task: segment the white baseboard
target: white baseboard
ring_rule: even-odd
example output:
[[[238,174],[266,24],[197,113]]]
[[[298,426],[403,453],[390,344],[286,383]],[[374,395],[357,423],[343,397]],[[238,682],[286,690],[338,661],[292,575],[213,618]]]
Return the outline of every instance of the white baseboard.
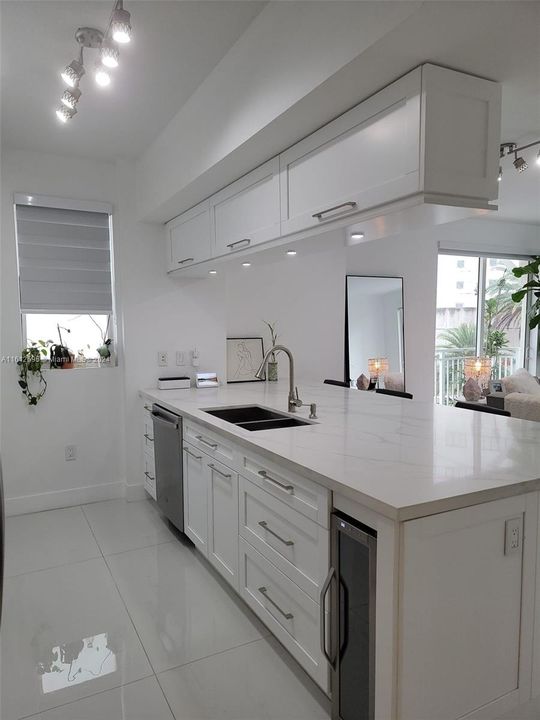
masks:
[[[129,484],[125,483],[125,497],[128,502],[135,501],[147,499],[151,496],[145,491],[143,484]]]
[[[124,497],[126,485],[122,482],[116,482],[59,491],[55,491],[11,498],[5,498],[5,508],[6,516],[12,516],[72,506]],[[143,485],[141,489],[144,494]]]

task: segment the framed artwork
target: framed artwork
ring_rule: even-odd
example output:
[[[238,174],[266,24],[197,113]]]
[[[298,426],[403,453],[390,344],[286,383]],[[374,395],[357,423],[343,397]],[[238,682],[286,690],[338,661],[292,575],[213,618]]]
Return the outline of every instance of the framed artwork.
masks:
[[[263,339],[260,337],[247,337],[245,338],[227,338],[227,382],[232,383],[260,381],[255,375],[264,357]]]
[[[490,380],[489,383],[489,394],[492,395],[502,396],[504,397],[506,393],[504,389],[503,383],[499,380]]]

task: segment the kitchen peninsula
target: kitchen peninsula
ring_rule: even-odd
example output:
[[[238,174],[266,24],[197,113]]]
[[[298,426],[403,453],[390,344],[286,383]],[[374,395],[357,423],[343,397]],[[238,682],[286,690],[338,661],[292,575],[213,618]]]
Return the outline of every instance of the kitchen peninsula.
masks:
[[[361,522],[377,534],[375,665],[375,718],[404,720],[496,717],[539,692],[540,631],[534,628],[535,588],[540,582],[537,547],[540,476],[540,427],[537,423],[458,410],[330,386],[300,386],[303,399],[317,403],[318,419],[304,426],[251,432],[204,412],[223,407],[255,405],[284,412],[287,407],[287,385],[280,383],[254,383],[206,390],[142,391],[146,418],[153,402],[183,417],[184,507],[187,534],[321,687],[328,692],[328,664],[319,645],[320,607],[325,608],[325,594],[320,595],[329,566],[329,514],[335,509]],[[272,599],[303,609],[309,620],[296,623],[280,616],[272,605],[252,592],[250,572],[266,591],[274,580]],[[281,534],[297,532],[295,556],[262,529],[272,527],[255,513],[263,504]],[[216,516],[230,501],[230,537],[222,557],[213,540],[225,532],[225,518]],[[229,495],[213,491],[212,476],[230,481]],[[300,408],[295,417],[308,420],[309,408]]]

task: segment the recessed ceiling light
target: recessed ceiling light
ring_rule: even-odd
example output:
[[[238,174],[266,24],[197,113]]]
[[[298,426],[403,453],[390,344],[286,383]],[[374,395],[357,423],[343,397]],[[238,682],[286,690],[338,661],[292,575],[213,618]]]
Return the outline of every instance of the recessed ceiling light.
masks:
[[[297,251],[291,250],[289,250],[285,253],[289,256],[295,256],[297,255]]]
[[[211,275],[216,275],[217,273],[217,271],[215,270],[210,270],[209,273]]]
[[[365,236],[363,232],[354,232],[349,236],[354,240],[360,240],[364,238]]]
[[[123,9],[123,5],[122,0],[118,0],[115,10],[114,10],[111,22],[111,35],[113,40],[118,43],[125,44],[130,42],[132,31],[130,21],[130,13]]]
[[[250,267],[251,265],[251,263],[249,262],[243,262],[242,265],[244,267]]]

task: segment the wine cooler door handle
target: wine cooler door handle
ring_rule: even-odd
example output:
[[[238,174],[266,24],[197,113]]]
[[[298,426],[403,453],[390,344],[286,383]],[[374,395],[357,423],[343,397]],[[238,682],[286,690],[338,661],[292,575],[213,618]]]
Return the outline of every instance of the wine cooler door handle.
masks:
[[[336,574],[335,568],[331,567],[322,587],[320,595],[320,638],[321,650],[329,663],[334,669],[335,665],[335,657],[331,657],[327,650],[326,641],[326,623],[325,600],[332,581]],[[330,635],[329,639],[331,649],[332,647],[332,639]],[[330,608],[330,616],[332,613],[332,608]]]

